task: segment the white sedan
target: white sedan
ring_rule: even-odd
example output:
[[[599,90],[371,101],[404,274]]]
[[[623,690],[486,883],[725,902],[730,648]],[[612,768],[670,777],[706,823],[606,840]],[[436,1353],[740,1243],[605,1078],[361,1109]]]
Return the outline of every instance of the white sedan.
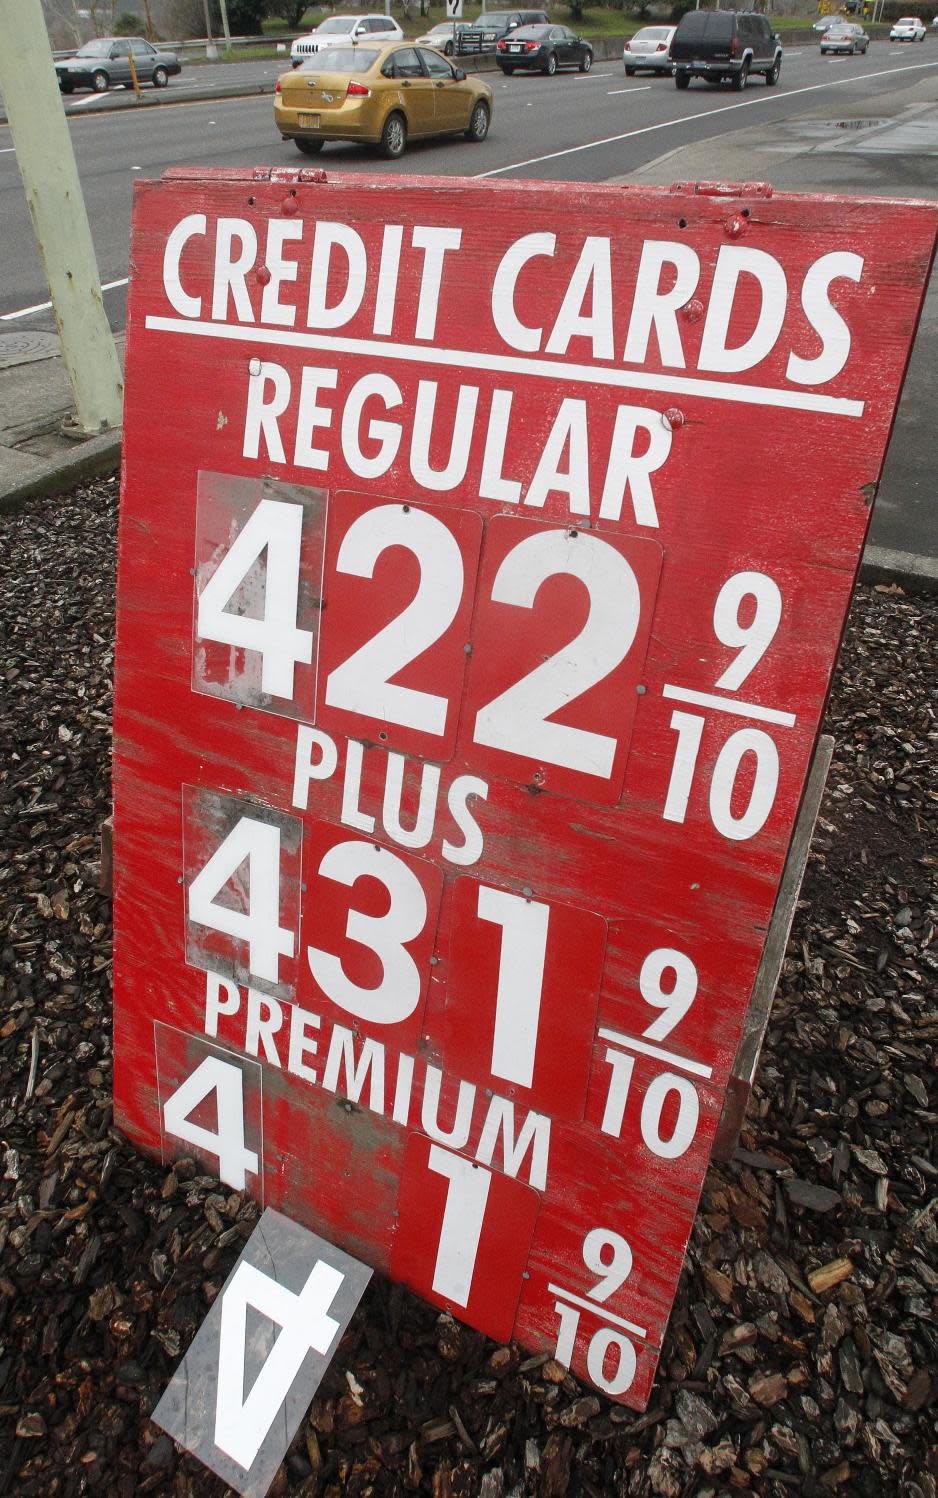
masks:
[[[676,28],[672,26],[650,26],[638,30],[632,38],[624,42],[623,57],[625,74],[632,77],[639,69],[671,75],[673,71],[670,55],[670,46]]]
[[[889,36],[890,41],[907,41],[914,42],[918,41],[925,42],[926,28],[920,17],[903,17],[898,20],[891,29]]]

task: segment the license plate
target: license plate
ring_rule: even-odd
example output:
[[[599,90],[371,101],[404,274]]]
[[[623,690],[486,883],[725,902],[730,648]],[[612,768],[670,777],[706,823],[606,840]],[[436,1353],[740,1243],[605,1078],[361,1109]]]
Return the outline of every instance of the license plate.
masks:
[[[520,52],[522,50],[520,44],[509,44],[509,51],[516,53]]]
[[[487,41],[491,41],[495,40],[495,33],[483,33],[483,40]]]
[[[300,111],[298,115],[299,125],[304,128],[317,129],[320,127],[320,115],[317,113],[306,112]]]

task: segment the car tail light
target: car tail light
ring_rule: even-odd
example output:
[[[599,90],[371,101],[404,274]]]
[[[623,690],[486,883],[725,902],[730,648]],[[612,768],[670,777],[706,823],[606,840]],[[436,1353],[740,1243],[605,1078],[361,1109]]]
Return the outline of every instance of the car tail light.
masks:
[[[281,82],[278,78],[275,89],[275,94],[281,94]]]
[[[656,49],[657,52],[662,52],[666,51],[666,44],[662,43],[658,43]]]
[[[504,41],[500,40],[497,44],[497,50],[504,51],[506,45]]]
[[[364,85],[353,80],[349,82],[347,89],[347,96],[360,97],[366,97],[370,96],[370,89]]]
[[[737,52],[738,39],[735,35],[732,39],[730,51],[730,55],[734,57],[736,56]]]
[[[525,47],[528,52],[537,50],[540,44],[535,41],[529,41],[525,43]]]
[[[630,44],[627,40],[624,44],[623,51],[626,52],[631,50]]]

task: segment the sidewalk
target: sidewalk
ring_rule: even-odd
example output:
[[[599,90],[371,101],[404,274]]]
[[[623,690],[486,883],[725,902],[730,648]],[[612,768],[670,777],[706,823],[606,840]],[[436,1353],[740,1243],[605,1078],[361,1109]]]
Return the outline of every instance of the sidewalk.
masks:
[[[55,333],[4,332],[0,334],[0,511],[13,509],[37,496],[62,493],[83,479],[115,471],[120,461],[120,432],[108,432],[94,438],[78,439],[64,434],[63,425],[74,413],[74,404]],[[123,357],[123,334],[117,338],[119,357]]]

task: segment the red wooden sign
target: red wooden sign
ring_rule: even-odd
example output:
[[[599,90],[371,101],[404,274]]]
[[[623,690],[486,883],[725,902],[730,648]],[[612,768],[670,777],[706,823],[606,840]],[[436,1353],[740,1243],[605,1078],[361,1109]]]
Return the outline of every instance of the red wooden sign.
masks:
[[[118,1120],[140,1146],[168,1158],[182,1151],[494,1337],[548,1351],[617,1400],[645,1405],[816,735],[936,238],[935,205],[773,195],[372,178],[266,171],[172,175],[136,186],[121,525],[115,725],[115,1084]]]

